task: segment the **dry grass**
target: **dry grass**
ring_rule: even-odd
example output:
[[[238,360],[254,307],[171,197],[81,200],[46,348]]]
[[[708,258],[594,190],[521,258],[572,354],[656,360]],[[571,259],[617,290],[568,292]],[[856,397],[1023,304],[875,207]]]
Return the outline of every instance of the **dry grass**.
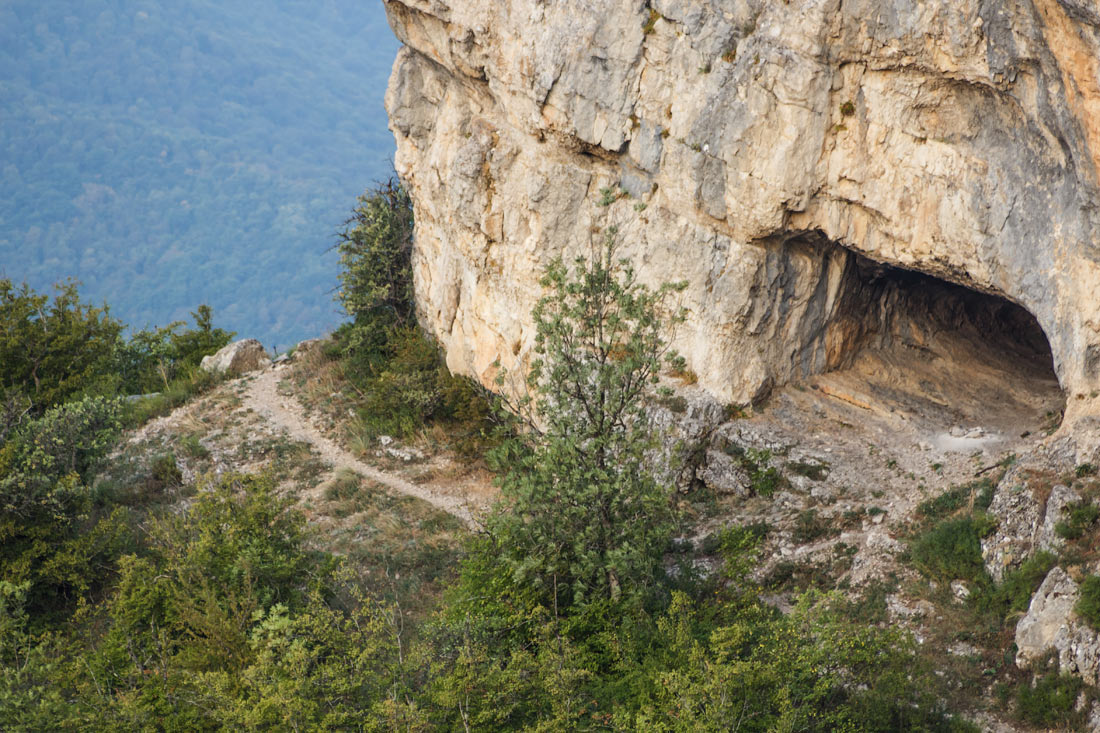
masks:
[[[379,484],[364,478],[352,471],[340,470],[322,487],[321,497],[311,512],[311,521],[317,529],[317,542],[320,547],[342,556],[368,587],[380,595],[399,599],[404,607],[423,610],[432,604],[456,569],[467,532],[459,520],[415,498],[396,494]]]
[[[1048,501],[1054,486],[1058,481],[1058,477],[1054,472],[1029,469],[1022,472],[1024,480],[1033,498],[1039,504],[1039,515],[1042,516],[1045,512]]]
[[[270,472],[284,495],[294,496],[314,531],[312,543],[316,549],[340,555],[374,593],[400,600],[406,610],[427,610],[458,565],[467,531],[459,520],[418,499],[394,492],[349,470],[333,472],[309,444],[289,439],[274,425],[242,406],[248,378],[226,383],[159,420],[124,446],[110,467],[108,489],[125,493],[128,504],[139,507],[186,501],[194,479],[207,473],[231,471]],[[313,423],[337,443],[374,464],[443,492],[456,491],[483,498],[491,490],[491,479],[482,466],[458,461],[444,447],[449,437],[441,426],[427,429],[412,442],[428,457],[414,464],[377,456],[378,444],[368,439],[354,409],[358,395],[343,374],[342,365],[317,351],[302,355],[285,373],[279,394],[301,402]],[[170,453],[186,473],[182,489],[155,487],[149,480],[152,458]]]

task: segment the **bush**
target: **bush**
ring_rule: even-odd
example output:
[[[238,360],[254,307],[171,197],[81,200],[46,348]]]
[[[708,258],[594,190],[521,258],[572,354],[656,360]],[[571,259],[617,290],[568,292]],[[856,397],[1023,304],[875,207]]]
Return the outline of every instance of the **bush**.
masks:
[[[827,478],[829,471],[829,466],[825,464],[801,461],[789,462],[786,465],[787,470],[794,474],[803,476],[814,481],[822,481]]]
[[[997,619],[1002,622],[1012,614],[1026,611],[1035,592],[1057,561],[1057,557],[1049,552],[1041,551],[1027,559],[1017,568],[1006,573],[1001,584],[982,593],[977,593],[972,596],[972,602],[976,608],[988,611],[996,615]]]
[[[816,510],[810,509],[799,513],[793,533],[794,541],[805,544],[838,533],[838,529],[829,521],[819,516]]]
[[[990,478],[984,478],[978,481],[954,487],[938,496],[920,503],[917,508],[918,513],[930,520],[938,520],[954,514],[965,507],[969,507],[972,497],[974,510],[983,511],[988,509],[992,501],[995,484]]]
[[[368,719],[371,708],[385,700],[399,661],[397,620],[388,609],[337,583],[331,558],[306,548],[303,517],[275,494],[271,478],[234,475],[202,488],[184,512],[173,512],[148,522],[150,544],[142,554],[121,557],[117,585],[97,610],[96,632],[70,647],[71,665],[51,672],[51,682],[64,690],[64,698],[82,708],[84,724],[71,727],[104,730],[136,729],[201,730],[285,727],[289,721],[312,730],[355,727]]]
[[[491,409],[486,392],[469,379],[450,375],[437,345],[416,324],[411,265],[413,218],[411,201],[400,183],[393,179],[360,197],[356,208],[339,237],[341,289],[336,296],[353,321],[337,330],[338,355],[344,360],[345,373],[361,395],[359,415],[369,439],[384,434],[407,438],[433,423],[447,426],[453,448],[467,455],[477,454],[491,442]]]
[[[1063,518],[1055,525],[1055,532],[1058,536],[1068,540],[1075,540],[1083,536],[1086,529],[1093,525],[1100,516],[1100,507],[1089,501],[1081,501],[1065,505],[1063,512]]]
[[[212,326],[212,309],[202,304],[193,314],[196,327],[182,332],[182,321],[161,329],[137,331],[128,339],[122,338],[123,324],[110,317],[107,307],[98,308],[81,302],[74,281],[59,285],[54,299],[38,294],[25,285],[15,289],[10,280],[0,280],[0,393],[4,398],[6,416],[16,395],[31,402],[34,414],[84,396],[146,393],[165,389],[174,381],[196,370],[201,359],[225,345],[234,334]],[[10,421],[5,416],[0,423],[0,440]]]
[[[0,452],[0,511],[2,515],[33,523],[47,518],[51,521],[72,519],[87,508],[88,493],[85,485],[98,464],[113,446],[121,428],[122,405],[120,400],[94,397],[52,408],[41,417],[24,425]]]
[[[1079,589],[1079,598],[1073,610],[1091,627],[1100,631],[1100,576],[1090,575],[1083,580]]]
[[[1016,696],[1016,711],[1019,717],[1031,725],[1052,728],[1070,729],[1080,722],[1082,716],[1075,711],[1075,705],[1084,685],[1081,679],[1068,673],[1050,673],[1037,678],[1032,686],[1022,685],[1018,688]]]
[[[183,437],[180,441],[181,445],[188,456],[199,459],[203,459],[210,456],[210,451],[202,444],[199,436],[195,434],[190,434]]]
[[[168,390],[174,382],[188,378],[197,371],[203,357],[214,353],[227,344],[235,334],[212,326],[212,309],[206,305],[201,305],[191,314],[195,321],[195,328],[182,331],[178,330],[185,325],[182,321],[171,323],[167,327],[138,331],[127,341],[119,344],[116,356],[117,368],[122,380],[122,389],[131,394],[144,394]]]
[[[114,367],[114,356],[124,326],[110,316],[106,307],[97,307],[80,302],[76,282],[70,281],[56,286],[54,299],[36,293],[25,284],[17,288],[8,279],[0,279],[0,390],[14,390],[28,396],[38,413],[84,394],[104,394],[113,392],[118,382]]]
[[[750,448],[745,450],[741,458],[742,466],[748,471],[751,491],[755,495],[767,498],[773,496],[776,490],[784,485],[784,478],[776,468],[768,465],[772,458],[771,450]]]
[[[359,197],[358,204],[339,235],[340,275],[341,286],[337,296],[344,309],[359,325],[372,327],[380,325],[405,324],[413,320],[414,308],[411,258],[413,235],[413,214],[411,200],[401,183],[394,178]]]
[[[958,579],[972,581],[983,581],[987,579],[981,554],[980,539],[991,531],[995,525],[987,514],[943,521],[910,543],[910,556],[915,566],[923,573],[936,580],[947,581]]]
[[[653,291],[640,283],[626,261],[616,261],[613,229],[589,261],[579,257],[570,270],[560,259],[552,262],[540,283],[549,292],[534,308],[536,356],[526,380],[533,398],[520,399],[512,408],[526,423],[525,430],[493,456],[504,473],[499,483],[509,506],[491,524],[500,561],[512,573],[516,583],[535,592],[547,609],[646,596],[661,570],[661,556],[668,547],[676,521],[670,489],[653,480],[648,453],[655,441],[645,414],[646,402],[656,396],[661,368],[681,363],[663,338],[672,318],[663,309],[664,300],[683,286],[667,284]]]
[[[193,398],[210,390],[227,378],[225,373],[209,372],[201,369],[190,369],[170,383],[162,391],[130,403],[126,411],[126,422],[129,427],[136,427],[154,418],[169,414],[174,409],[184,404]]]
[[[758,603],[738,604],[729,624],[716,627],[702,642],[697,640],[698,612],[682,598],[674,598],[670,611],[659,621],[655,647],[661,650],[659,661],[645,670],[651,675],[645,696],[616,709],[617,730],[769,730],[960,731],[976,729],[947,715],[929,687],[930,672],[917,661],[912,640],[902,633],[852,623],[838,594],[806,593],[788,615],[768,614]]]
[[[14,583],[25,584],[26,607],[37,623],[68,607],[109,575],[113,560],[127,543],[125,515],[118,511],[105,518],[95,517],[93,495],[88,485],[95,471],[114,444],[121,426],[121,403],[117,400],[95,397],[55,407],[19,428],[0,451],[0,577]]]
[[[178,486],[182,481],[182,473],[178,466],[174,455],[170,453],[160,455],[154,458],[151,465],[151,478],[158,484],[162,486]]]

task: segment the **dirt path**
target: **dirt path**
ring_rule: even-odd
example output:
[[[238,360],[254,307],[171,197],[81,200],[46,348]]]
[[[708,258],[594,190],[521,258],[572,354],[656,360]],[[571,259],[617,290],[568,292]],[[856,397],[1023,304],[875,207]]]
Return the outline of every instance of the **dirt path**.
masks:
[[[346,468],[397,492],[418,498],[458,518],[470,527],[477,524],[469,502],[465,497],[449,495],[412,482],[400,476],[379,469],[360,460],[320,432],[312,423],[295,397],[279,394],[278,390],[281,374],[279,368],[270,368],[249,380],[242,398],[243,405],[285,432],[293,439],[311,445],[334,470]]]

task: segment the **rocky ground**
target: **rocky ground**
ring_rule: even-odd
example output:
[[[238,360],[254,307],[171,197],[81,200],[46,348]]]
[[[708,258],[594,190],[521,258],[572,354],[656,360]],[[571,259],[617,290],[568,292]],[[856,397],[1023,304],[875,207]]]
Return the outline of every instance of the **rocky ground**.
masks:
[[[1100,568],[1092,528],[1074,542],[1060,538],[1057,527],[1074,507],[1087,505],[1100,495],[1086,424],[1059,431],[1064,403],[1056,383],[1039,377],[1029,381],[980,363],[968,371],[942,362],[898,361],[897,351],[866,350],[850,369],[834,371],[775,391],[765,403],[708,428],[722,410],[695,387],[680,385],[680,397],[667,401],[655,422],[668,428],[683,447],[688,469],[677,477],[686,495],[713,495],[713,504],[701,510],[697,540],[727,524],[755,525],[766,535],[758,577],[769,590],[771,603],[784,610],[804,588],[841,589],[858,602],[869,623],[892,624],[911,630],[930,661],[950,680],[962,706],[983,708],[981,726],[990,730],[1030,730],[1007,714],[1012,705],[996,699],[1030,680],[1028,669],[1046,670],[1052,654],[1065,670],[1096,684],[1100,639],[1073,611],[1083,578]],[[915,564],[911,549],[936,523],[972,517],[988,523],[976,569],[966,578],[932,578]],[[1050,551],[1053,568],[1029,605],[1031,589],[1024,591],[1022,608],[1002,618],[988,609],[1007,597],[998,584],[1038,551]],[[1088,725],[1100,724],[1100,711],[1083,692],[1077,703],[1092,716]]]
[[[352,571],[372,580],[370,586],[407,610],[428,609],[443,585],[438,581],[451,576],[466,537],[492,495],[490,478],[481,466],[465,464],[425,435],[408,445],[385,437],[372,443],[353,439],[356,427],[340,391],[344,386],[333,381],[329,363],[317,354],[301,353],[297,359],[258,363],[259,369],[221,383],[217,388],[130,434],[101,480],[108,486],[132,487],[135,506],[153,503],[184,504],[213,477],[232,472],[267,472],[309,521],[315,546],[344,557]]]
[[[431,454],[415,445],[404,446],[385,436],[373,450],[356,454],[341,444],[332,418],[308,409],[299,399],[291,382],[318,362],[283,361],[228,381],[210,394],[142,427],[128,439],[131,452],[152,456],[161,450],[183,447],[174,453],[184,480],[189,482],[206,472],[255,471],[271,468],[271,458],[290,452],[298,456],[293,470],[284,477],[287,490],[300,488],[302,502],[317,497],[342,471],[357,474],[393,493],[413,497],[470,524],[487,505],[489,487],[458,465],[453,457],[440,453]]]

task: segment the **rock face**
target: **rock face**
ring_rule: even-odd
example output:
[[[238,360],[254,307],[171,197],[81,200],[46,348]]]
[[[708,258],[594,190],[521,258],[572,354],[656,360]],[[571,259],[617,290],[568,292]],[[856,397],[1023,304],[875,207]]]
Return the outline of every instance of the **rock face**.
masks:
[[[1067,436],[1048,441],[1031,451],[1009,467],[997,486],[989,511],[997,520],[996,530],[981,542],[986,569],[994,579],[1000,581],[1006,570],[1011,570],[1037,551],[1043,550],[1057,552],[1064,543],[1055,532],[1056,524],[1063,519],[1063,509],[1068,504],[1080,500],[1080,496],[1067,482],[1073,476],[1074,466],[1087,459],[1078,460],[1074,437]],[[1096,438],[1085,435],[1085,442],[1096,443]]]
[[[413,194],[416,220],[415,276],[420,314],[445,347],[450,368],[489,380],[497,360],[507,366],[523,361],[534,341],[529,312],[539,294],[538,275],[553,256],[582,254],[611,224],[619,228],[620,251],[648,282],[685,279],[688,320],[675,342],[704,389],[722,402],[748,402],[787,380],[845,365],[861,345],[893,340],[933,354],[944,322],[982,338],[1012,337],[1031,356],[1051,362],[1074,413],[1092,412],[1100,378],[1100,83],[1100,12],[1083,0],[888,0],[724,0],[507,0],[384,0],[392,27],[405,45],[395,62],[386,101],[397,144],[396,167]]]
[[[1063,569],[1056,567],[1049,573],[1032,599],[1028,612],[1018,623],[1016,631],[1017,666],[1024,667],[1041,660],[1049,653],[1054,652],[1058,659],[1060,670],[1078,675],[1090,684],[1097,684],[1100,671],[1100,636],[1091,628],[1078,622],[1073,610],[1079,596],[1078,586]]]
[[[244,339],[229,344],[214,354],[203,358],[201,365],[202,369],[213,372],[227,372],[231,374],[240,374],[266,368],[272,363],[261,343],[254,339]]]

